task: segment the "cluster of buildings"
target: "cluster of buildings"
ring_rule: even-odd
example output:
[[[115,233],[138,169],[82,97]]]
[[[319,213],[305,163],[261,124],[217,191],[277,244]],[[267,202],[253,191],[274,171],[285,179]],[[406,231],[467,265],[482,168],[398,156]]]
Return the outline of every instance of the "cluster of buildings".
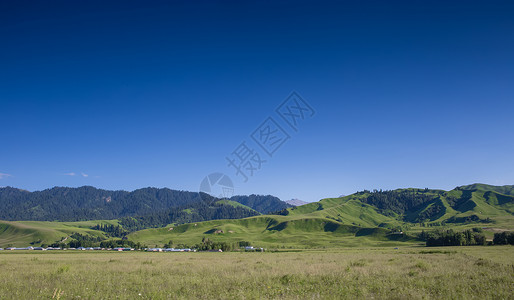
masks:
[[[115,248],[88,247],[68,248],[62,248],[46,247],[48,248],[40,247],[27,247],[23,248],[9,247],[4,249],[0,247],[0,251],[25,250],[47,251],[50,250],[68,250],[91,251],[97,251],[101,250],[106,251],[120,251],[118,252],[127,251],[134,251],[137,249],[131,248],[125,248],[121,247]],[[142,250],[149,252],[196,252],[196,249],[184,248],[174,249],[176,248],[147,248]],[[262,248],[256,248],[249,246],[244,248],[245,251],[258,251],[262,252],[265,250]],[[222,252],[221,248],[220,250],[212,250],[208,252]]]
[[[264,249],[262,248],[255,248],[252,246],[246,246],[245,249],[245,251],[249,252],[248,251],[252,252],[253,251],[257,251],[264,252]]]
[[[196,252],[196,250],[194,250],[187,248],[182,249],[168,248],[165,249],[161,248],[149,248],[145,250],[148,252]]]
[[[45,250],[43,251],[50,250],[61,250],[61,248],[54,248],[50,247],[46,248],[40,247],[31,247],[19,248],[13,247],[9,247],[4,249],[7,250]],[[5,250],[1,248],[0,248],[0,251]]]
[[[41,251],[54,250],[69,250],[92,251],[96,251],[100,250],[109,251],[134,251],[137,249],[131,248],[125,248],[121,247],[115,248],[88,247],[68,248],[60,248],[46,247],[48,248],[40,247],[27,247],[23,248],[9,247],[4,249],[0,247],[0,251],[7,250],[37,250]],[[170,248],[150,248],[146,249],[142,249],[148,252],[195,252],[197,251],[187,248],[180,249]]]
[[[66,248],[46,247],[48,248],[40,247],[31,247],[19,248],[13,247],[9,247],[4,249],[0,247],[0,251],[7,250],[37,250],[41,251],[54,250],[80,250],[84,251],[88,250],[89,251],[97,250],[118,251],[133,251],[136,249],[132,248],[121,248],[123,247],[115,248],[110,248],[90,247]]]

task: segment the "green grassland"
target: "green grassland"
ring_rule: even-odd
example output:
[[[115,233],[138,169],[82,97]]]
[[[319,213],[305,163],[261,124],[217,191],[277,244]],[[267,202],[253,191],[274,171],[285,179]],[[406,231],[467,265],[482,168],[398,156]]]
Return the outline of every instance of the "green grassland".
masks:
[[[6,251],[0,252],[0,290],[2,299],[195,299],[513,299],[514,281],[514,253],[512,246],[493,246],[489,247],[449,247],[439,248],[401,247],[398,251],[391,248],[360,248],[317,250],[306,250],[298,252],[285,252],[173,253],[56,251],[52,252]]]

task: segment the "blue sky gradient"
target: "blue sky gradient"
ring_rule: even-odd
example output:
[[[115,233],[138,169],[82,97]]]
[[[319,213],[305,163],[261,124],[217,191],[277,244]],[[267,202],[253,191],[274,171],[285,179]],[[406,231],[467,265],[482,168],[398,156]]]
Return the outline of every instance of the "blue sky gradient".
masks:
[[[501,185],[514,183],[514,4],[510,1],[444,1],[438,2],[404,1],[335,2],[329,1],[261,1],[252,4],[227,1],[183,2],[79,2],[59,1],[11,2],[0,3],[0,185],[36,190],[59,186],[90,185],[101,188],[130,190],[150,186],[197,191],[202,180],[210,172],[223,172],[234,180],[236,194],[273,194],[285,200],[295,198],[312,201],[365,189],[411,187],[451,189],[455,186],[477,182]],[[226,158],[243,140],[259,151],[249,135],[268,117],[276,117],[275,108],[293,91],[297,91],[315,110],[315,116],[301,122],[298,132],[288,129],[291,137],[271,158],[261,154],[268,161],[246,182],[227,164]]]

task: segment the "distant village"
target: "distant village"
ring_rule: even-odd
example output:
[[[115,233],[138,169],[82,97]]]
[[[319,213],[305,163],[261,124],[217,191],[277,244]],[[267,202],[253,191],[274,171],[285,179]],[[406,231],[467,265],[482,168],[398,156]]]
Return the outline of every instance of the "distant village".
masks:
[[[157,252],[198,252],[197,249],[185,248],[148,248],[140,249],[119,247],[115,248],[88,247],[67,248],[51,247],[30,247],[32,246],[20,248],[14,247],[0,248],[0,251],[58,251],[56,250],[65,251],[116,251],[120,252],[129,251],[134,251]],[[263,252],[266,250],[262,248],[255,248],[252,246],[247,246],[239,250],[242,250],[248,252]],[[216,249],[210,250],[198,251],[199,252],[223,252],[223,249]]]

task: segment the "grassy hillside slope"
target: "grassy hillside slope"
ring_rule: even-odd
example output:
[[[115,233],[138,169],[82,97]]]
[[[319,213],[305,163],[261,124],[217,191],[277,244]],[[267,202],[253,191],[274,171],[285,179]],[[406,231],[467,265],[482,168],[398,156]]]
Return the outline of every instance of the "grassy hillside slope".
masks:
[[[100,231],[90,229],[90,227],[100,224],[108,224],[117,225],[117,221],[113,220],[107,221],[100,221],[68,222],[57,222],[35,221],[18,221],[14,222],[8,221],[0,221],[0,247],[6,247],[10,246],[17,247],[26,247],[32,244],[34,246],[38,246],[42,244],[49,244],[60,241],[74,233],[86,234],[96,236],[105,237],[104,233]]]
[[[248,206],[247,206],[235,201],[225,199],[223,200],[216,201],[217,204],[229,205],[233,207],[237,207],[242,208],[255,212],[256,214],[260,214],[259,212],[255,210]]]
[[[236,220],[221,220],[144,230],[130,234],[129,239],[156,246],[172,241],[176,244],[194,245],[206,237],[212,240],[229,242],[248,241],[255,245],[266,247],[275,247],[279,246],[308,248],[313,247],[356,246],[386,246],[407,243],[420,243],[413,238],[419,231],[440,228],[454,228],[460,230],[473,227],[490,227],[514,230],[514,218],[513,214],[514,196],[506,195],[512,193],[507,189],[502,187],[494,190],[485,190],[486,185],[477,185],[481,189],[457,188],[449,192],[437,190],[403,189],[395,191],[402,196],[413,194],[419,195],[418,199],[425,199],[402,213],[388,209],[368,204],[374,193],[380,196],[382,192],[363,192],[340,198],[331,198],[281,211],[282,215],[265,215]],[[393,234],[401,229],[411,236]],[[505,191],[505,195],[495,190]]]
[[[391,228],[402,224],[393,218],[378,213],[374,207],[347,196],[342,198],[334,198],[324,199],[318,202],[288,209],[286,215],[267,215],[235,220],[219,220],[144,230],[133,233],[128,236],[130,240],[139,241],[151,246],[158,246],[171,241],[175,244],[181,244],[192,245],[198,243],[205,237],[216,241],[229,242],[249,241],[254,245],[265,247],[298,247],[302,248],[319,247],[343,247],[380,245],[387,246],[415,242],[411,239],[405,238],[398,240],[400,237],[388,234],[392,231],[384,227]]]
[[[493,191],[501,194],[514,196],[514,185],[496,186],[484,184],[476,183],[474,184],[458,187],[458,189],[463,190],[476,190],[489,191]]]
[[[397,245],[397,241],[392,241],[396,237],[388,238],[389,231],[385,229],[362,228],[357,226],[341,224],[332,220],[321,218],[293,218],[285,216],[258,216],[249,218],[236,220],[217,220],[156,229],[148,229],[132,233],[128,236],[130,240],[139,241],[150,246],[158,246],[172,241],[174,245],[193,245],[201,242],[204,237],[217,241],[230,242],[249,241],[253,245],[264,247],[281,247],[304,248],[327,247],[340,247],[392,245]]]

